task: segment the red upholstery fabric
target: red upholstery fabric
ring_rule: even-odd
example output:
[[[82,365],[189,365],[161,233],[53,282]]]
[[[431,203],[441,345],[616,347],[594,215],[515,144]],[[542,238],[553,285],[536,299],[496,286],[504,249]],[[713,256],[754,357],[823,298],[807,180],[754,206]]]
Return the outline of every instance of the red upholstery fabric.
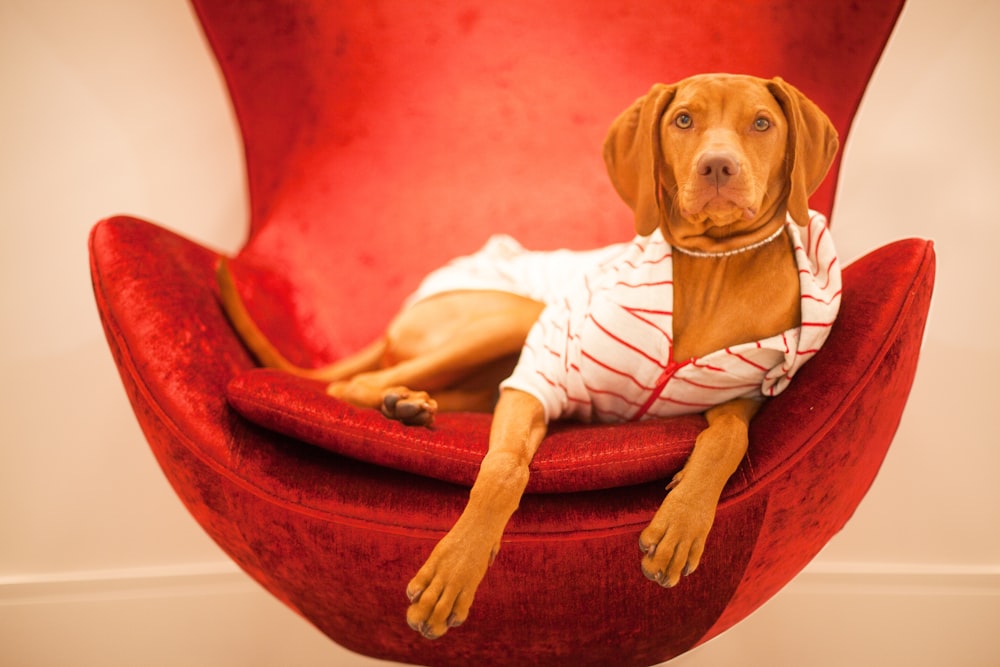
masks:
[[[305,386],[256,371],[215,302],[214,252],[147,222],[119,216],[97,224],[89,238],[95,295],[112,351],[141,426],[168,479],[198,522],[252,577],[340,644],[371,656],[426,665],[651,665],[681,653],[737,623],[787,583],[847,521],[875,476],[900,418],[915,369],[933,281],[934,255],[929,242],[908,239],[879,250],[846,268],[842,314],[826,347],[754,421],[748,458],[727,486],[701,568],[678,587],[665,591],[642,578],[636,537],[663,498],[663,486],[685,454],[695,422],[688,420],[611,427],[559,426],[518,512],[467,624],[436,643],[422,639],[405,625],[405,584],[462,509],[477,456],[485,445],[486,419],[476,415],[448,415],[434,432],[398,427],[369,412],[334,404]],[[491,231],[509,231],[534,247],[587,247],[630,236],[628,213],[607,184],[598,148],[613,115],[657,80],[672,80],[696,71],[725,70],[783,76],[825,106],[844,136],[900,3],[704,3],[657,6],[571,2],[443,3],[200,2],[196,6],[230,86],[246,145],[253,215],[250,236],[234,268],[257,318],[291,355],[308,364],[340,356],[373,337],[425,270],[479,245]],[[254,424],[229,407],[226,396],[249,412],[275,402],[251,400],[269,387],[284,398],[284,413],[256,415],[323,448]],[[829,213],[832,178],[812,205]]]

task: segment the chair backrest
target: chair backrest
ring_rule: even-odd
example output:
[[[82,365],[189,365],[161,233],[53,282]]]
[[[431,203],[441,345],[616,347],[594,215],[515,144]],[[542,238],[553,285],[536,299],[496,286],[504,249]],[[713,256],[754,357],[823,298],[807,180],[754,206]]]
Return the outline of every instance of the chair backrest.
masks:
[[[340,356],[375,334],[424,273],[453,256],[475,249],[493,232],[510,232],[529,248],[588,247],[626,239],[632,236],[631,215],[611,189],[600,153],[604,135],[614,117],[656,81],[670,82],[699,72],[722,71],[784,77],[824,108],[844,139],[868,81],[903,4],[901,0],[807,2],[786,0],[675,2],[568,0],[443,1],[193,0],[227,81],[244,138],[251,203],[250,236],[241,256],[248,266],[265,266],[281,275],[278,299],[298,323],[293,331],[269,332],[319,358]],[[830,213],[840,160],[810,204]]]

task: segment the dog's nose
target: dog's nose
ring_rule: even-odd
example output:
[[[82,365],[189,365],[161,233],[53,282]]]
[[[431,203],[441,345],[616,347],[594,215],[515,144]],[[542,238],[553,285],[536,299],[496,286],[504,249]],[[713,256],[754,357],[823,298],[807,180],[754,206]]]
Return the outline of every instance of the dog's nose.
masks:
[[[739,174],[740,168],[738,161],[730,153],[723,151],[706,151],[699,159],[697,165],[698,174],[719,186],[724,185],[730,178]]]

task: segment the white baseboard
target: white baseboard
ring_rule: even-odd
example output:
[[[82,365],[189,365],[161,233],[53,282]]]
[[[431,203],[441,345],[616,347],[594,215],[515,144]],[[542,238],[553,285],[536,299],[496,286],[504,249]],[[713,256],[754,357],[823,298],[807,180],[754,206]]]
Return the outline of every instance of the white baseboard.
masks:
[[[342,650],[268,595],[230,562],[215,562],[126,569],[0,577],[0,664],[22,667],[60,665],[113,667],[138,664],[195,666],[336,665],[340,667],[383,667],[388,664]],[[689,667],[740,665],[839,667],[843,665],[942,665],[989,667],[1000,663],[1000,565],[968,566],[814,562],[765,607],[720,637],[671,663]]]
[[[245,592],[256,586],[234,563],[220,562],[198,563],[91,571],[64,572],[0,577],[0,607],[46,604],[66,604],[97,601],[187,596],[206,596]]]
[[[809,593],[833,595],[854,594],[922,595],[926,596],[947,595],[1000,595],[1000,564],[964,565],[946,564],[876,563],[854,562],[813,562],[790,585],[797,594]]]

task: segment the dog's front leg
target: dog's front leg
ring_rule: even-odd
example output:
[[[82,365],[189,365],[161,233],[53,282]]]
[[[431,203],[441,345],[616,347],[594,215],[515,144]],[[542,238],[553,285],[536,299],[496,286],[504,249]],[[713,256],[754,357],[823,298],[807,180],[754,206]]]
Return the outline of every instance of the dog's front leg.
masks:
[[[643,553],[642,570],[646,577],[666,587],[678,584],[681,576],[689,574],[697,568],[705,546],[705,541],[713,523],[718,502],[725,484],[743,459],[748,447],[748,424],[762,402],[749,399],[737,399],[707,410],[708,427],[699,434],[693,451],[685,465],[668,487],[669,492],[650,524],[640,535],[640,547]]]
[[[453,527],[437,545],[424,565],[407,586],[407,594],[411,602],[407,615],[408,624],[427,638],[437,638],[466,620],[477,588],[498,551],[506,524],[518,506],[528,481],[529,465],[547,431],[543,408],[537,399],[523,392],[508,389],[503,391],[494,412],[488,451],[483,460],[466,507]]]

